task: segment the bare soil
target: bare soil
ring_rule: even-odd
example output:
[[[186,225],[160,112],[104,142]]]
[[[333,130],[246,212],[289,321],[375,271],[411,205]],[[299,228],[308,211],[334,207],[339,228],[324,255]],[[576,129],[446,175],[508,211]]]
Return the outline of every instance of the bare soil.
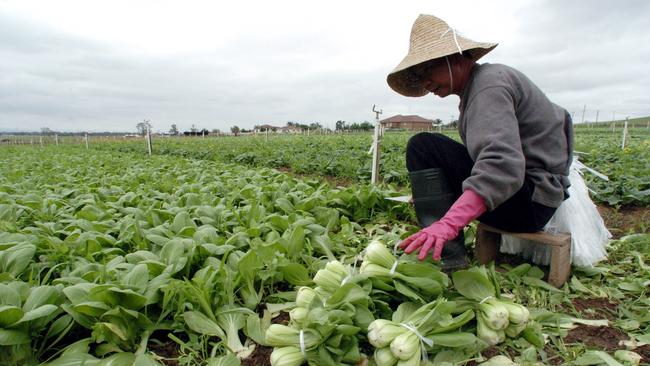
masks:
[[[271,366],[270,360],[270,356],[273,350],[273,347],[269,347],[257,345],[252,355],[245,359],[241,361],[241,366]]]
[[[615,315],[617,312],[618,304],[612,303],[606,298],[574,298],[572,303],[576,310],[581,313],[582,317],[588,319],[601,319],[605,318],[613,321],[616,317]]]
[[[563,339],[566,344],[580,344],[590,348],[595,348],[599,350],[614,351],[620,349],[624,349],[624,347],[619,345],[620,341],[629,339],[625,333],[617,329],[605,326],[595,327],[584,325],[578,325],[577,327],[569,331],[568,335]]]
[[[624,207],[616,208],[608,206],[599,205],[598,210],[605,223],[605,226],[609,229],[615,240],[625,235],[633,233],[650,233],[650,207]]]
[[[170,340],[159,344],[158,342],[148,342],[147,350],[163,358],[161,361],[164,365],[171,366],[179,366],[178,358],[179,356],[179,346],[177,343]]]

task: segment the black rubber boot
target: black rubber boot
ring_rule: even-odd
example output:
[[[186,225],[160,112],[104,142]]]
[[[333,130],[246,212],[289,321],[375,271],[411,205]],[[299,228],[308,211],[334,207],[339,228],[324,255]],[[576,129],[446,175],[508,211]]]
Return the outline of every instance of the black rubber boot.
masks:
[[[450,187],[442,170],[438,168],[433,168],[424,170],[414,171],[409,173],[411,183],[413,202],[419,223],[422,228],[429,226],[436,221],[442,218],[457,198]],[[463,231],[457,237],[447,242],[444,247],[441,255],[442,269],[446,271],[451,271],[464,268],[468,266],[465,247]]]

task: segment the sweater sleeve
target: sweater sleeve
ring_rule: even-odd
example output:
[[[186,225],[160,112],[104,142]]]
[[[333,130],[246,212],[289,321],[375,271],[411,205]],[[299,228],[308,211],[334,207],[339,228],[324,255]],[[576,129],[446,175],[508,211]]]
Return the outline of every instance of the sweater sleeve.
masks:
[[[474,162],[470,176],[463,182],[463,190],[471,189],[483,198],[487,207],[491,211],[516,193],[523,185],[525,173],[525,159],[522,149],[518,122],[515,112],[515,102],[511,93],[504,86],[490,86],[473,94],[464,112],[466,121],[465,132],[466,145],[469,153]]]

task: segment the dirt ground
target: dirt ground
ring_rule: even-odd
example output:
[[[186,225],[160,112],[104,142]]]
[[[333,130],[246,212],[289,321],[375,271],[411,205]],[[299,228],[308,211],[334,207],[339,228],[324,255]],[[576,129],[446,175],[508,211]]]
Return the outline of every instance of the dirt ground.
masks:
[[[637,233],[650,233],[650,207],[628,207],[614,208],[607,206],[599,205],[598,209],[604,221],[606,226],[610,231],[615,239],[628,234]]]

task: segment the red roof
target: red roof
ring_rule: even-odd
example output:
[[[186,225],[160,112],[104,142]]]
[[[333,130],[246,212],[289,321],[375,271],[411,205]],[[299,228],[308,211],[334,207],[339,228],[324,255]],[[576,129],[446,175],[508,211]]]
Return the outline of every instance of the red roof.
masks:
[[[407,116],[400,115],[396,115],[380,121],[380,123],[394,123],[398,122],[405,123],[403,122],[416,123],[432,123],[435,121],[428,119],[424,118],[417,115],[405,115]]]

